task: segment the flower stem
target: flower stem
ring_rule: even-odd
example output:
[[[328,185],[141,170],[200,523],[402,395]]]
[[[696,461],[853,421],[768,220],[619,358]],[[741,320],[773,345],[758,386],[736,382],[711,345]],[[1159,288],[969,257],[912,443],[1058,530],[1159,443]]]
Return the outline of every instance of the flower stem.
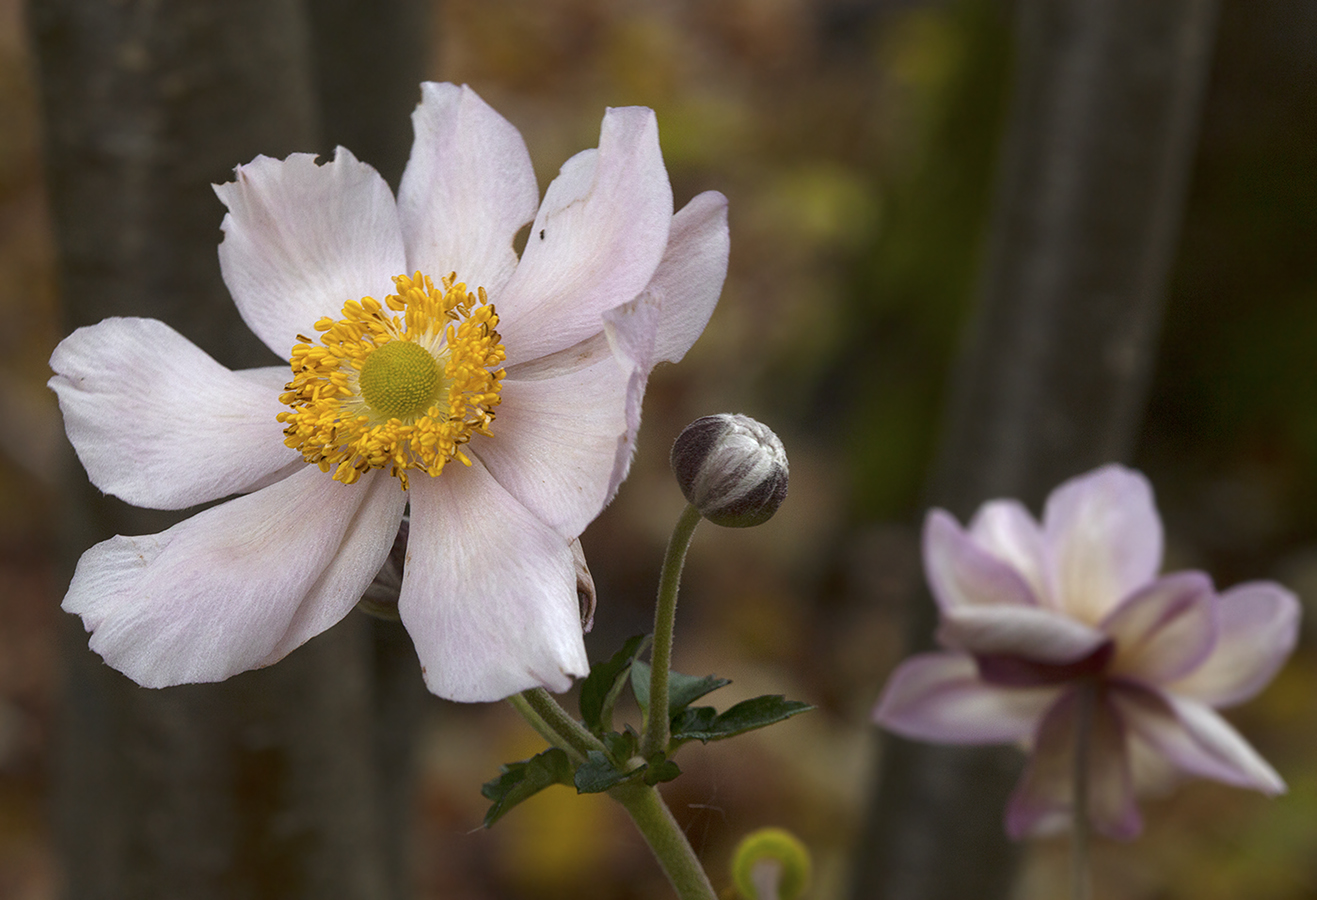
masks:
[[[1083,684],[1076,690],[1076,713],[1072,802],[1073,824],[1071,842],[1071,900],[1091,900],[1092,888],[1088,853],[1090,832],[1088,811],[1090,742],[1095,699],[1095,689],[1093,684]]]
[[[508,699],[512,704],[542,736],[551,743],[564,749],[578,764],[584,761],[591,750],[607,752],[603,743],[565,711],[544,688],[532,688]]]
[[[668,878],[680,900],[716,900],[717,896],[707,875],[684,833],[656,789],[638,782],[629,782],[610,789],[608,793],[627,810]]]
[[[651,674],[647,721],[640,751],[645,758],[666,752],[670,738],[670,725],[668,713],[669,691],[669,678],[676,608],[680,579],[688,547],[701,517],[699,510],[694,505],[687,505],[674,528],[667,547],[659,583],[651,658]]]
[[[627,810],[681,900],[716,900],[716,894],[697,856],[657,790],[640,782],[628,782],[608,790],[609,795]],[[540,687],[508,698],[509,703],[520,712],[537,732],[553,745],[564,749],[577,765],[584,762],[590,750],[605,751],[605,745],[566,712],[548,692]]]

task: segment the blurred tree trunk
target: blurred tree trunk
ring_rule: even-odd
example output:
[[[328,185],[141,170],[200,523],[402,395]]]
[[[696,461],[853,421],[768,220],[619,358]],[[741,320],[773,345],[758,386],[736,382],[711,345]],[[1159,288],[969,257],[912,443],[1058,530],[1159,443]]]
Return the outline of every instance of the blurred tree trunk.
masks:
[[[399,147],[383,166],[395,179],[406,154],[407,110],[414,104],[425,56],[424,27],[383,38],[378,30],[397,26],[397,16],[362,17],[360,3],[303,4],[300,0],[234,0],[224,3],[157,3],[150,0],[30,0],[28,12],[45,114],[46,168],[68,330],[118,314],[162,318],[231,368],[279,362],[242,325],[221,281],[216,253],[223,209],[209,188],[259,152],[276,157],[341,141],[345,121],[382,135],[376,147]],[[68,897],[133,900],[141,898],[400,898],[409,893],[406,854],[412,725],[422,693],[411,646],[396,628],[377,627],[355,615],[275,666],[218,684],[142,691],[89,653],[79,622],[67,622],[64,703],[54,805]],[[78,469],[65,518],[68,571],[81,550],[111,535],[157,532],[179,517],[141,510],[98,495]],[[366,85],[394,84],[387,104],[337,90],[354,66],[369,68]],[[312,46],[351,47],[345,28],[364,46],[392,45],[389,55],[317,54]],[[317,62],[333,65],[336,81],[318,77]]]
[[[1216,25],[1217,0],[1019,0],[1017,6],[1016,73],[1011,115],[1003,145],[989,247],[974,320],[951,389],[948,419],[926,499],[965,520],[986,499],[1013,495],[1036,507],[1060,481],[1108,461],[1129,459],[1141,419],[1166,282],[1174,255]],[[1013,749],[941,747],[884,736],[875,794],[858,853],[853,896],[867,900],[987,900],[1009,896],[1020,849],[1006,839],[1002,822],[1006,800],[1020,771],[1021,755]],[[935,608],[925,597],[912,614],[908,644],[917,651],[931,647]]]

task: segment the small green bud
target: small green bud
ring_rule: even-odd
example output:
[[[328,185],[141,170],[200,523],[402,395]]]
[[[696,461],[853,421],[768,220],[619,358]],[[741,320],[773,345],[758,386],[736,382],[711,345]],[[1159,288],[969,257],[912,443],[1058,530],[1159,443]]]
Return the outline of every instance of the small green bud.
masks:
[[[809,851],[793,834],[781,828],[764,828],[751,833],[741,840],[733,854],[732,875],[737,890],[745,900],[797,900],[807,889],[811,873],[811,861]]]
[[[727,527],[748,527],[761,524],[771,518],[786,497],[789,477],[787,456],[780,440],[767,426],[741,414],[719,414],[698,419],[686,427],[674,443],[671,454],[671,465],[685,498],[710,522]]]

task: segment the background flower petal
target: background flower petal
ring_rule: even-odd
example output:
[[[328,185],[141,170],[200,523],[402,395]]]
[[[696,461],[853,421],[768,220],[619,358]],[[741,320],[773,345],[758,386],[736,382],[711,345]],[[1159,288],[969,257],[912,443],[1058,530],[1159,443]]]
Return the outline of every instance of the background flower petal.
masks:
[[[977,545],[973,539],[963,531],[955,519],[943,510],[933,509],[925,519],[922,547],[925,571],[931,591],[943,611],[970,606],[1007,606],[1036,607],[1037,600],[1023,577],[1006,562],[992,555]]]
[[[534,218],[539,200],[539,190],[527,148],[518,130],[465,85],[426,83],[421,85],[422,99],[412,116],[416,139],[398,191],[398,210],[407,251],[408,274],[417,268],[436,281],[454,270],[473,293],[479,285],[495,297],[517,265],[513,242],[518,230]]]
[[[1040,605],[1056,606],[1048,581],[1049,573],[1041,527],[1024,506],[1016,500],[1004,499],[983,503],[969,524],[968,532],[973,541],[981,548],[1006,563],[1020,575],[1029,586]]]
[[[576,565],[566,538],[542,522],[504,490],[478,461],[466,469],[455,462],[438,477],[414,477],[411,482],[411,519],[406,567],[399,607],[402,619],[416,646],[427,686],[440,697],[467,702],[496,700],[538,685],[560,692],[570,687],[572,677],[588,673],[577,594]]]
[[[1073,811],[1076,728],[1078,711],[1077,694],[1070,691],[1050,709],[1038,729],[1036,742],[1025,771],[1008,804],[1006,820],[1008,833],[1014,838],[1059,831],[1070,827]],[[1088,804],[1089,820],[1094,830],[1109,837],[1126,840],[1136,837],[1142,829],[1142,820],[1135,801],[1123,727],[1114,709],[1101,695],[1093,700],[1089,725],[1088,756]]]
[[[1047,498],[1043,527],[1049,557],[1054,567],[1053,582],[1058,600],[1070,614],[1096,624],[1124,598],[1153,579],[1160,567],[1163,539],[1161,522],[1154,504],[1151,488],[1144,475],[1121,466],[1109,465],[1063,483]]]
[[[551,378],[527,380],[504,379],[492,437],[478,437],[469,447],[504,489],[541,520],[569,539],[578,536],[611,498],[613,476],[619,444],[628,437],[627,405],[630,374],[604,345],[588,366]]]
[[[91,636],[90,646],[112,666],[145,687],[218,681],[269,661],[305,599],[333,561],[368,495],[362,483],[345,487],[314,467],[303,466],[296,474],[269,487],[206,510],[158,534],[133,537],[117,536],[92,548],[81,557],[63,604],[64,610],[80,615]],[[378,536],[387,549],[394,532],[386,529]],[[358,573],[362,589],[376,570]]]
[[[600,314],[636,297],[650,281],[664,253],[672,223],[673,203],[671,190],[659,148],[657,127],[652,110],[631,107],[610,109],[604,117],[598,150],[586,150],[567,161],[545,194],[518,267],[502,292],[492,298],[501,317],[500,331],[507,349],[509,364],[531,360],[571,346],[600,332]]]
[[[312,154],[294,154],[282,161],[262,156],[236,169],[236,181],[214,187],[229,211],[221,225],[225,237],[219,247],[220,272],[246,324],[278,357],[286,359],[299,334],[314,336],[313,323],[322,316],[338,317],[345,302],[371,295],[379,300],[394,290],[392,277],[409,273],[395,202],[386,181],[373,169],[339,146],[332,160],[318,166]]]
[[[1110,639],[1106,634],[1083,623],[1048,610],[1030,607],[1000,605],[996,606],[967,606],[946,610],[942,614],[936,638],[946,647],[979,656],[1003,656],[1046,665],[1063,665],[1083,660],[1110,644]]]
[[[1182,678],[1165,686],[1168,691],[1195,699],[1215,707],[1229,706],[1251,699],[1267,685],[1292,652],[1298,637],[1300,605],[1295,595],[1275,582],[1251,582],[1234,587],[1220,595],[1217,606],[1218,636],[1211,655],[1197,668]]]
[[[1213,650],[1217,635],[1216,614],[1216,598],[1210,579],[1201,572],[1182,572],[1163,577],[1137,591],[1103,620],[1101,628],[1116,641],[1116,651],[1110,673],[1134,678],[1148,684],[1159,685],[1181,676],[1202,664]]]
[[[950,653],[919,654],[902,663],[891,676],[874,711],[874,720],[885,728],[909,738],[944,743],[1009,743],[1030,738],[1047,709],[1060,696],[1057,688],[1006,689],[986,684],[979,678],[974,661],[966,655]]]
[[[1206,704],[1168,694],[1131,688],[1124,688],[1112,694],[1120,715],[1132,732],[1157,749],[1177,767],[1192,774],[1273,795],[1285,792],[1284,782],[1276,772],[1228,722]]]
[[[56,374],[48,383],[58,396],[68,436],[95,486],[134,505],[159,509],[179,509],[254,489],[274,474],[300,464],[300,455],[283,445],[282,426],[274,417],[285,408],[259,377],[229,371],[169,326],[154,319],[112,318],[76,331],[57,346],[50,363]]]

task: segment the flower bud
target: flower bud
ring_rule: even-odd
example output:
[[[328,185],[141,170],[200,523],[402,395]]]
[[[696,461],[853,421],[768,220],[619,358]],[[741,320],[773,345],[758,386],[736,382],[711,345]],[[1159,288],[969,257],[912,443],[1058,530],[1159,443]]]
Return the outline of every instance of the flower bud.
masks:
[[[733,855],[732,874],[737,891],[746,900],[797,900],[807,889],[811,872],[810,854],[803,844],[790,832],[779,828],[763,828],[749,834],[739,843]]]
[[[697,508],[705,519],[725,527],[747,527],[761,524],[771,518],[786,497],[789,471],[786,453],[778,437],[764,424],[741,414],[719,414],[698,419],[687,426],[674,443],[671,454],[671,466],[687,501]]]

